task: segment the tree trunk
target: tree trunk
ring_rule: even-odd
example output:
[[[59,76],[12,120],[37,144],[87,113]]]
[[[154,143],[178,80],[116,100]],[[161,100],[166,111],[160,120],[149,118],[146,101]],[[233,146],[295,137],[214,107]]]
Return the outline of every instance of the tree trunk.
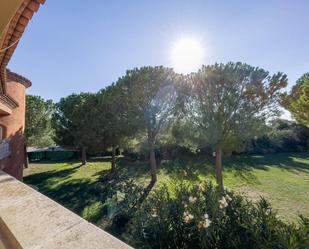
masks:
[[[223,185],[222,168],[222,151],[220,146],[219,145],[216,149],[216,160],[215,158],[216,164],[215,162],[216,170],[216,180],[218,187],[220,191],[223,191]]]
[[[83,146],[82,149],[82,165],[86,165],[87,163],[86,149],[87,148]]]
[[[154,139],[152,138],[148,138],[149,148],[150,163],[151,171],[151,184],[155,184],[157,180],[157,170],[155,154],[154,145]]]
[[[24,146],[24,151],[25,155],[24,162],[24,167],[27,168],[28,168],[29,164],[29,160],[27,152],[27,148],[25,144]]]
[[[112,147],[112,157],[111,168],[111,172],[115,172],[116,170],[116,147],[114,144]]]

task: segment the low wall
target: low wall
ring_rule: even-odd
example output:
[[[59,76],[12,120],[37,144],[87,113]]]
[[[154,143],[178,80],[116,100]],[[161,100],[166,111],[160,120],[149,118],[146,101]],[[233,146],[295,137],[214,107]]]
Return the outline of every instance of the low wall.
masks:
[[[0,170],[0,217],[5,226],[14,237],[22,249],[72,249],[129,249],[131,247],[85,220],[47,197],[12,177]],[[2,237],[5,236],[4,232],[0,230]]]

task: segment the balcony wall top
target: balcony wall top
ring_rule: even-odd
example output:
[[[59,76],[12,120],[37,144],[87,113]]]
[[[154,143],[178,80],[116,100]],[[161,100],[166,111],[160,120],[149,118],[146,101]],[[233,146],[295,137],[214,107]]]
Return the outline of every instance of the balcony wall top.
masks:
[[[91,249],[127,249],[131,247],[85,220],[42,194],[23,183],[8,175],[0,170],[0,217],[22,247],[24,249],[50,249],[58,248],[67,249],[76,248]]]

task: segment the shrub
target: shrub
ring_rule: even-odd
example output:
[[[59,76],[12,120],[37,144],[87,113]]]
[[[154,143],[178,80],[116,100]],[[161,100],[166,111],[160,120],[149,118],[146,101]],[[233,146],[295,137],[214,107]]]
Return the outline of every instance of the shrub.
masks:
[[[266,134],[258,138],[251,141],[248,145],[246,151],[253,154],[283,152],[304,152],[309,150],[309,128],[299,124],[290,121],[280,120],[280,119],[272,122],[270,131]]]
[[[227,190],[221,195],[211,183],[207,182],[197,186],[193,186],[186,183],[176,186],[174,190],[170,191],[167,185],[164,185],[153,192],[143,204],[142,208],[136,214],[131,225],[128,230],[130,231],[129,242],[137,248],[180,248],[184,249],[207,248],[227,249],[232,248],[261,248],[265,249],[270,248],[308,248],[309,228],[309,219],[301,217],[301,221],[297,226],[293,224],[286,224],[279,220],[268,202],[262,198],[255,204],[240,195]]]

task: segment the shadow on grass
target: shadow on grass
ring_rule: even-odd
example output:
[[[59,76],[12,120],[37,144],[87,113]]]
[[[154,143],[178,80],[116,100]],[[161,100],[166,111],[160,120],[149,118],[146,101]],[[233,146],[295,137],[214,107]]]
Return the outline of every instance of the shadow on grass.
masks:
[[[95,173],[95,176],[99,176],[98,180],[94,181],[90,179],[69,179],[71,174],[75,173],[82,166],[80,165],[60,170],[55,170],[32,174],[24,178],[25,182],[39,187],[40,192],[48,196],[71,210],[81,216],[86,208],[90,210],[87,219],[93,223],[97,224],[106,213],[104,203],[109,196],[111,190],[115,192],[119,187],[123,181],[130,180],[136,181],[137,178],[149,176],[149,166],[148,162],[134,161],[124,158],[119,158],[117,162],[117,174],[111,174],[109,170],[105,169]],[[253,169],[269,170],[269,167],[276,167],[288,170],[309,171],[309,165],[303,162],[294,159],[308,159],[309,153],[301,154],[281,154],[254,156],[235,156],[223,158],[224,171],[231,172],[249,182],[257,181],[253,173]],[[193,181],[197,180],[201,176],[214,176],[214,158],[199,157],[189,158],[184,157],[174,160],[162,161],[159,166],[160,170],[173,179],[177,180],[182,178],[185,171],[187,175],[186,178]],[[144,189],[146,196],[151,191],[152,187],[147,186]],[[103,204],[97,206],[91,211],[91,207],[97,203]],[[72,166],[77,161],[65,162]],[[49,165],[52,162],[44,162]]]
[[[248,156],[237,156],[223,157],[223,166],[224,172],[231,172],[236,176],[249,183],[257,183],[257,177],[255,176],[253,171],[256,169],[268,171],[272,167],[276,167],[285,170],[292,171],[309,172],[309,164],[299,161],[299,159],[308,159],[309,153],[298,153],[296,154],[286,153],[275,154]],[[215,162],[214,158],[201,156],[197,156],[193,158],[183,157],[178,159],[161,162],[160,167],[163,171],[173,179],[182,179],[184,172],[187,174],[186,179],[194,181],[198,180],[200,176],[206,176],[215,177]]]
[[[69,178],[71,174],[75,173],[81,166],[82,168],[82,164],[79,165],[74,167],[61,170],[54,170],[37,173],[24,177],[24,181],[29,184],[36,185],[44,184],[48,179],[55,178],[59,179],[59,181],[63,181],[68,178]]]
[[[289,153],[284,153],[280,154],[273,154],[244,156],[232,156],[223,158],[223,166],[224,172],[232,172],[234,175],[249,183],[257,183],[257,178],[254,173],[255,168],[256,169],[268,171],[272,167],[276,167],[283,170],[294,171],[309,171],[309,166],[308,164],[295,159],[308,159],[309,153],[299,153],[295,154]],[[185,179],[192,181],[197,181],[201,177],[215,177],[215,161],[213,157],[201,156],[189,157],[184,156],[174,160],[165,160],[158,164],[158,169],[162,171],[171,178],[177,180],[184,178],[184,174],[186,174]],[[120,176],[125,178],[148,177],[150,171],[148,162],[136,161],[132,161],[125,158],[120,158],[117,165],[119,174]]]
[[[305,163],[295,160],[295,158],[300,159],[308,159],[309,153],[289,154],[291,153],[283,153],[281,154],[271,154],[263,155],[241,156],[235,156],[228,158],[226,158],[225,163],[225,167],[227,170],[232,169],[241,171],[246,170],[258,169],[263,170],[269,170],[269,167],[277,167],[285,170],[289,170],[308,171],[309,169],[309,164]]]
[[[84,217],[89,221],[98,224],[104,215],[107,215],[107,206],[105,205],[108,198],[112,197],[117,191],[121,191],[123,187],[122,182],[135,178],[137,172],[131,167],[130,169],[127,164],[124,162],[117,167],[117,174],[111,173],[109,169],[104,169],[100,171],[96,172],[94,176],[99,176],[98,180],[88,179],[75,179],[70,177],[82,167],[88,167],[80,165],[74,167],[56,170],[51,170],[34,174],[24,177],[24,182],[38,187],[40,192],[64,206],[79,215]],[[141,169],[142,174],[147,172],[144,163],[134,163],[134,167]],[[143,193],[149,193],[151,189],[146,188],[140,192]],[[70,162],[67,164],[74,164],[77,162]]]
[[[180,179],[184,177],[189,180],[193,181],[197,181],[199,178],[199,176],[212,176],[212,178],[215,174],[215,171],[213,165],[213,163],[211,159],[206,157],[197,157],[195,158],[183,157],[175,160],[163,161],[161,162],[160,167],[163,171],[173,179],[178,180],[176,179]]]
[[[295,154],[287,153],[280,153],[276,154],[257,155],[243,156],[235,156],[229,157],[224,159],[224,171],[229,172],[233,172],[235,176],[239,177],[243,180],[249,183],[257,183],[257,177],[253,174],[253,170],[257,169],[267,171],[272,167],[278,168],[282,170],[286,170],[291,172],[296,171],[305,172],[309,172],[309,164],[305,163],[295,160],[295,158],[300,159],[308,159],[309,155],[308,153],[299,153]]]
[[[81,166],[78,166],[71,169],[68,169],[56,171],[49,171],[36,174],[25,177],[24,180],[27,184],[30,184],[38,186],[40,192],[64,206],[82,217],[84,209],[97,202],[102,201],[102,195],[101,190],[99,187],[98,182],[94,182],[90,180],[84,179],[74,179],[66,180],[69,176]],[[88,220],[95,223],[101,218],[104,212],[103,207],[101,207],[87,217]],[[58,184],[53,185],[46,179],[49,179],[52,178],[58,182]]]
[[[119,178],[126,179],[130,179],[138,177],[144,177],[149,175],[150,173],[150,167],[148,161],[132,161],[132,160],[128,158],[123,157],[117,159],[117,175]]]

